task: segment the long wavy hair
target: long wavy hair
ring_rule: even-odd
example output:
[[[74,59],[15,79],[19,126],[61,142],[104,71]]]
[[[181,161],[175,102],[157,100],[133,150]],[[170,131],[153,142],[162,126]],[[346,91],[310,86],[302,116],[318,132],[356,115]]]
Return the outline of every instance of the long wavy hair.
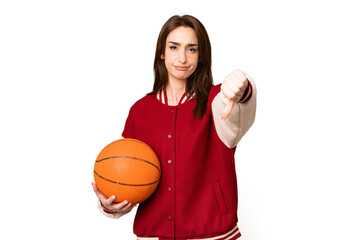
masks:
[[[165,87],[168,81],[168,73],[165,65],[165,61],[160,57],[165,54],[166,40],[169,33],[176,28],[181,26],[192,28],[195,32],[198,42],[198,47],[199,55],[198,64],[196,70],[188,77],[185,90],[187,95],[195,94],[196,106],[193,113],[196,118],[202,118],[206,111],[208,97],[210,90],[213,85],[213,80],[211,68],[212,61],[211,60],[211,44],[206,29],[200,21],[194,17],[189,15],[182,15],[184,16],[175,15],[168,19],[166,23],[163,26],[159,34],[157,42],[154,64],[154,80],[153,91],[147,94],[150,95],[156,94]]]

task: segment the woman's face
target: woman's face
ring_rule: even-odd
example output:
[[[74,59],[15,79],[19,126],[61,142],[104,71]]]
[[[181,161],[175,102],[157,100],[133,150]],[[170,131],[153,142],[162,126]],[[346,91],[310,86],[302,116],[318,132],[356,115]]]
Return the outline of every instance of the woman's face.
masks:
[[[181,27],[176,28],[169,33],[166,40],[165,53],[160,57],[165,60],[165,64],[168,74],[169,80],[186,80],[196,69],[198,62],[199,53],[198,52],[198,43],[197,38],[195,32],[192,28],[188,27]]]

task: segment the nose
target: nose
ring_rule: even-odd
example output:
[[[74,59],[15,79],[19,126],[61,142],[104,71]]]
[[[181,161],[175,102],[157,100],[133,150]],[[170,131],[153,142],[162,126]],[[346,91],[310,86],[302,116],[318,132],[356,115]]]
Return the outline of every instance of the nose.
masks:
[[[179,51],[178,57],[178,61],[183,64],[186,63],[186,51],[185,49],[181,49],[181,51]]]

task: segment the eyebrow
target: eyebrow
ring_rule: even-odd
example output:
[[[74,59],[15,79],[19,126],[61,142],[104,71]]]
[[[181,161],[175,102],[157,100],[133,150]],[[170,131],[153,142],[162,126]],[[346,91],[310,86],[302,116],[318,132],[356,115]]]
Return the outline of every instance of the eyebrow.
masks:
[[[180,43],[172,41],[169,41],[169,43],[176,45],[182,45]],[[199,45],[197,44],[189,43],[191,44],[188,44],[186,45],[190,47],[197,46]]]

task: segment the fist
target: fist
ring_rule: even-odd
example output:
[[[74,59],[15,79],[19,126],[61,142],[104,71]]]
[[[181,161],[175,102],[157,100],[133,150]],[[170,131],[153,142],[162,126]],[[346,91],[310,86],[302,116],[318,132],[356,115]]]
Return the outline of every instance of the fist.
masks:
[[[229,116],[231,112],[234,105],[241,99],[247,88],[249,83],[245,73],[240,70],[235,70],[229,75],[225,78],[222,85],[221,86],[221,91],[228,101],[226,106],[222,114],[221,119],[224,120]]]

